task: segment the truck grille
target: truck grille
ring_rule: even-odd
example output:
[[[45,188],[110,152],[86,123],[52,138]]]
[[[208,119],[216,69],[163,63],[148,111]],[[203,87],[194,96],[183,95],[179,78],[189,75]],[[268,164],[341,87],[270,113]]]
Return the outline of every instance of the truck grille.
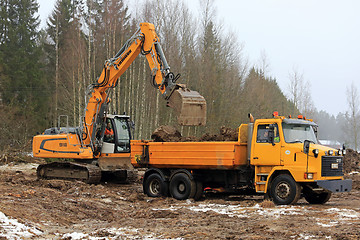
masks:
[[[322,176],[343,176],[343,157],[341,156],[322,156]]]

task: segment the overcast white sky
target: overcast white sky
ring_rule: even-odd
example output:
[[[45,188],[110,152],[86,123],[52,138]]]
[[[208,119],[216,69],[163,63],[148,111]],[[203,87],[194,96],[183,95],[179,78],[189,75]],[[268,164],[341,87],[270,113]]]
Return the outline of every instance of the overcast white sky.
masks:
[[[245,53],[253,64],[257,63],[263,50],[266,54],[270,65],[270,75],[276,78],[283,92],[287,94],[289,75],[295,68],[304,74],[304,80],[310,82],[312,97],[317,109],[326,111],[334,115],[347,110],[346,89],[353,81],[360,92],[360,0],[355,0],[232,0],[216,0],[218,20],[222,20],[226,27],[237,33],[239,41],[245,44]],[[43,23],[52,10],[55,0],[38,0],[40,7],[39,12]],[[196,0],[187,0],[190,7],[196,11],[198,4]]]

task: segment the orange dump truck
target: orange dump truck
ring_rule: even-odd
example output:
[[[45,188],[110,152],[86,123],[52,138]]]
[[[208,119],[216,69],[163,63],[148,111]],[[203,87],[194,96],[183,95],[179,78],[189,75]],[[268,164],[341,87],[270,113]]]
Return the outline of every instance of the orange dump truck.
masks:
[[[239,192],[255,194],[266,194],[277,204],[294,204],[302,195],[309,203],[320,204],[327,202],[333,192],[345,192],[351,190],[352,182],[343,178],[343,156],[344,150],[338,150],[319,145],[316,137],[317,125],[313,122],[300,117],[296,119],[274,115],[272,119],[258,119],[247,124],[242,124],[239,128],[238,141],[226,142],[157,142],[140,140],[131,142],[131,162],[134,167],[147,168],[143,180],[144,193],[151,197],[170,196],[180,200],[191,198],[197,199],[201,197],[205,189],[219,189],[230,192]]]

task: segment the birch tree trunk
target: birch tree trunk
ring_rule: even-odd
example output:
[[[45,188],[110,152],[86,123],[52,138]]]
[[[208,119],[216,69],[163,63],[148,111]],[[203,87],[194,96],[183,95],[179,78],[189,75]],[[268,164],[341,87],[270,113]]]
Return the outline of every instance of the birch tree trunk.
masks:
[[[56,26],[55,45],[55,52],[56,56],[55,65],[55,103],[54,122],[54,126],[58,125],[57,124],[58,105],[58,100],[59,82],[59,19],[57,14],[56,16]]]
[[[139,131],[139,138],[142,139],[143,139],[145,130],[144,125],[146,120],[145,119],[145,111],[146,113],[145,104],[145,81],[142,81],[141,86],[142,84],[141,99],[141,109],[140,107],[141,114]],[[142,61],[143,65],[142,72],[143,72],[142,77],[146,76],[146,61],[144,58]]]

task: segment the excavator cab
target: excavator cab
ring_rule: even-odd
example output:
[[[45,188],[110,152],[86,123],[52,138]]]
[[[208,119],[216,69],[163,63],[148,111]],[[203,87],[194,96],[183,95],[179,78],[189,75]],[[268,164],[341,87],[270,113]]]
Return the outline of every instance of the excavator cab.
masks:
[[[123,115],[109,115],[108,113],[106,120],[106,126],[104,130],[104,134],[102,146],[101,151],[102,154],[111,153],[129,153],[130,151],[131,130],[130,121],[130,117]]]
[[[167,106],[168,106],[174,109],[177,115],[178,123],[184,126],[206,126],[206,102],[205,98],[196,91],[188,89],[185,85],[181,84],[177,84],[175,89],[167,100],[168,101]]]

